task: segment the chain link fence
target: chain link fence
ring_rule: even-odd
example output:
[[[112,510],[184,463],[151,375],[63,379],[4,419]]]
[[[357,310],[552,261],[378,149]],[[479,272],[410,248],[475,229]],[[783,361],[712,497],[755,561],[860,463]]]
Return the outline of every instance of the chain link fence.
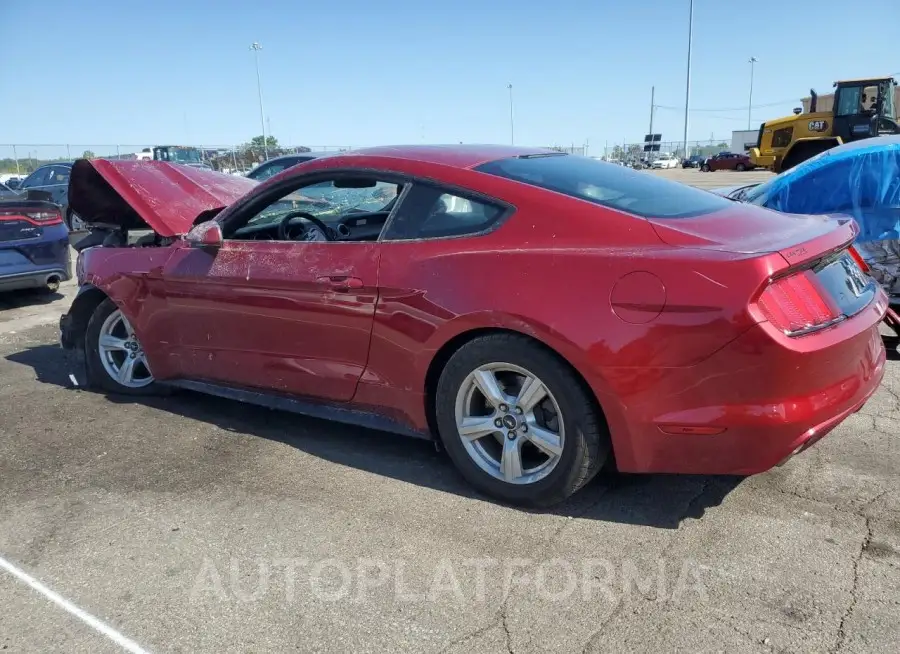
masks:
[[[24,177],[41,165],[57,161],[70,161],[82,157],[132,160],[152,158],[152,146],[130,144],[0,144],[0,174],[11,174]],[[352,150],[353,146],[318,145],[306,146],[280,146],[269,149],[267,153],[260,146],[203,144],[177,147],[194,149],[199,160],[220,172],[243,174],[268,158],[287,154],[309,152],[338,152]],[[631,163],[643,160],[653,160],[667,153],[679,158],[694,155],[709,156],[730,149],[730,144],[722,139],[712,139],[705,141],[689,141],[687,156],[681,141],[664,141],[659,144],[659,152],[644,152],[644,142],[614,144],[590,150],[588,145],[551,145],[546,148],[577,155],[601,157],[604,159]]]
[[[603,158],[607,160],[623,161],[630,163],[639,161],[643,159],[655,160],[664,154],[670,154],[679,159],[695,155],[704,156],[711,156],[720,152],[730,150],[731,144],[722,139],[713,139],[704,141],[688,141],[686,153],[683,141],[662,141],[653,145],[659,145],[659,151],[645,152],[643,147],[647,144],[642,142],[607,145],[603,148]]]
[[[59,161],[72,161],[79,158],[99,158],[129,160],[152,159],[152,146],[127,144],[0,144],[0,174],[11,174],[24,177],[43,164]],[[350,150],[353,146],[280,146],[268,149],[267,154],[262,147],[242,145],[204,145],[178,145],[178,147],[194,149],[199,160],[216,170],[227,173],[245,173],[266,159],[285,154],[308,152],[338,152]]]

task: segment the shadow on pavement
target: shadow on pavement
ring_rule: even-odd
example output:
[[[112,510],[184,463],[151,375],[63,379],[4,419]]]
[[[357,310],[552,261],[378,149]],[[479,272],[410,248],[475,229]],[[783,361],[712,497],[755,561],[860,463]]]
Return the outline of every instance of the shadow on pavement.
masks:
[[[106,396],[112,404],[140,404],[181,417],[213,424],[226,431],[251,435],[283,443],[325,460],[414,484],[470,498],[485,499],[473,490],[456,472],[448,457],[437,449],[432,442],[311,418],[186,391],[167,397],[146,397]],[[628,475],[603,471],[591,483],[563,504],[544,510],[524,511],[577,517],[620,523],[675,529],[685,518],[700,518],[707,508],[717,506],[743,479],[736,477],[692,475]],[[72,388],[69,374],[74,371],[80,380],[84,376],[78,357],[56,346],[41,345],[8,355],[7,360],[32,367],[39,382]]]
[[[19,290],[0,292],[0,311],[10,309],[15,309],[30,306],[47,305],[64,297],[60,292],[49,292],[43,289],[25,289]]]

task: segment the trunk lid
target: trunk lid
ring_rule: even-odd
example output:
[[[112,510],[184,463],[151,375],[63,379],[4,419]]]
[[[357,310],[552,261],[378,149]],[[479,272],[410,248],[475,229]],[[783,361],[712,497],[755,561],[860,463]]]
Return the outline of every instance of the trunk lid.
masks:
[[[259,183],[254,180],[162,161],[116,161],[100,159],[90,160],[81,159],[75,162],[70,179],[69,194],[69,205],[86,223],[112,225],[128,229],[148,226],[164,238],[185,234],[201,214],[222,209],[247,193]]]
[[[737,204],[723,211],[693,217],[673,219],[649,219],[661,240],[669,245],[709,249],[740,254],[780,253],[791,267],[822,258],[849,246],[858,234],[858,227],[852,217],[841,215],[801,215],[780,213],[753,206]]]

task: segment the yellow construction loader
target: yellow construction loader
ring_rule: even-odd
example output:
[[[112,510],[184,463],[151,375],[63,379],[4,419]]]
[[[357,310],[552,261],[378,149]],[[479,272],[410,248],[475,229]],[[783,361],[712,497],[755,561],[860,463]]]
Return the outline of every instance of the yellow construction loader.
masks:
[[[765,122],[760,126],[756,147],[750,148],[750,159],[754,165],[778,172],[789,169],[823,151],[844,143],[885,134],[900,134],[895,106],[897,81],[890,77],[838,81],[834,83],[833,106],[827,110],[818,110],[818,96],[812,88],[808,113],[802,113],[802,109],[794,109],[794,115]]]

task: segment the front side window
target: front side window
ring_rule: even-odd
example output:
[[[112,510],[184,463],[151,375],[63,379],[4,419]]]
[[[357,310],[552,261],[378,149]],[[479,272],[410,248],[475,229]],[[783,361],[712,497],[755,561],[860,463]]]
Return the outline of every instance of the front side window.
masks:
[[[49,167],[43,167],[36,170],[23,181],[20,187],[22,189],[32,188],[46,185],[44,181],[48,179]]]
[[[704,191],[641,172],[572,155],[540,155],[497,160],[478,166],[475,170],[546,189],[599,205],[644,217],[670,219],[692,217],[726,209],[732,204],[729,200]]]
[[[481,233],[496,223],[505,211],[502,207],[487,202],[463,197],[439,188],[416,184],[409,192],[403,200],[384,235],[385,240],[399,240],[454,237]]]
[[[369,178],[343,178],[304,185],[282,195],[275,200],[225,228],[226,238],[240,240],[325,240],[342,241],[376,240],[399,194],[399,184]],[[323,227],[328,234],[321,234]]]
[[[841,87],[839,95],[838,105],[834,114],[841,116],[855,115],[861,112],[861,87]]]

